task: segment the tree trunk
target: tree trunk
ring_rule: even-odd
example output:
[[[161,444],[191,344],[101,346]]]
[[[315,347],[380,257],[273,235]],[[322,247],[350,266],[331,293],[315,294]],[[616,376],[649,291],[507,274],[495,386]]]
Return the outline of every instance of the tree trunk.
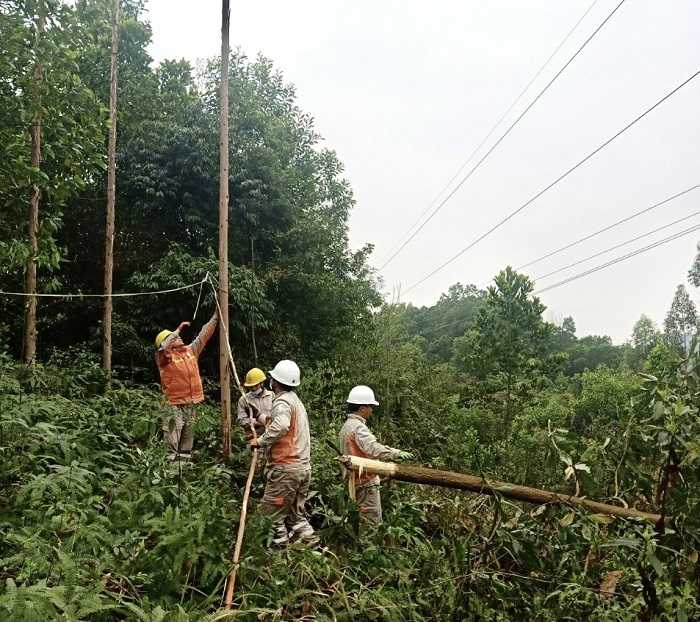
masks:
[[[112,288],[113,266],[113,253],[115,230],[116,152],[117,100],[119,28],[119,0],[113,0],[112,15],[111,77],[110,90],[110,125],[108,147],[108,162],[106,224],[106,234],[104,280],[104,289],[105,299],[103,321],[103,352],[102,361],[103,367],[107,372],[111,372],[112,342],[112,319],[113,309]]]
[[[401,481],[466,490],[480,494],[499,495],[507,498],[540,505],[547,504],[568,505],[576,507],[584,507],[591,512],[607,514],[622,518],[640,518],[655,524],[661,522],[661,515],[648,513],[633,509],[628,509],[601,503],[578,497],[502,482],[487,480],[480,477],[419,467],[414,467],[348,456],[342,456],[337,459],[349,470],[374,474]]]
[[[220,375],[222,440],[224,461],[228,461],[231,453],[231,401],[230,374],[228,363],[229,306],[228,301],[228,226],[229,194],[229,127],[228,120],[229,98],[229,29],[230,15],[229,0],[222,0],[222,34],[221,57],[220,108],[220,166],[219,231],[219,298],[221,313],[220,319],[223,329],[219,331],[220,349]]]
[[[256,280],[254,254],[254,238],[251,236],[251,265],[253,292],[251,319],[251,334],[253,353],[254,361],[254,365],[258,367],[258,357],[255,334],[256,306]]]
[[[37,180],[31,186],[28,208],[28,243],[30,255],[27,265],[25,292],[27,296],[25,322],[24,347],[24,359],[27,364],[33,363],[36,355],[37,281],[37,267],[40,189]],[[35,107],[30,128],[31,144],[31,166],[38,170],[41,165],[41,137],[42,115],[41,95],[43,78],[40,57],[39,43],[44,33],[45,19],[43,12],[43,6],[40,2],[37,23],[37,44],[35,48],[35,62],[33,72],[33,88],[35,92],[35,99],[33,103]]]

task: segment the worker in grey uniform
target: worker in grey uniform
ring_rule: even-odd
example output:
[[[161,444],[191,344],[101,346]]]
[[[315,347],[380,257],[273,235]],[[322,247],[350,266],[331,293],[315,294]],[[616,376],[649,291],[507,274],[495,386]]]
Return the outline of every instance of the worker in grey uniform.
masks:
[[[250,440],[250,446],[266,449],[269,470],[261,507],[261,512],[272,517],[275,521],[272,545],[279,547],[298,541],[313,547],[319,545],[319,540],[307,519],[305,511],[305,503],[309,488],[311,474],[310,455],[310,433],[307,411],[294,389],[300,384],[300,370],[292,360],[282,360],[269,372],[271,388],[275,395],[272,405],[270,424],[259,438]]]
[[[260,436],[270,422],[271,409],[274,396],[272,392],[264,387],[266,376],[260,368],[252,368],[245,376],[244,385],[248,392],[239,398],[237,413],[238,422],[245,432],[247,441],[254,437],[251,428],[251,411],[256,434]]]
[[[364,385],[358,385],[351,390],[347,399],[349,413],[346,421],[339,434],[340,449],[343,454],[372,459],[408,460],[413,459],[413,454],[381,444],[367,426],[367,422],[372,415],[373,407],[379,405],[371,388]],[[349,476],[354,478],[356,501],[360,510],[360,516],[374,528],[382,522],[382,508],[379,488],[380,484],[379,476],[366,473],[352,472]]]

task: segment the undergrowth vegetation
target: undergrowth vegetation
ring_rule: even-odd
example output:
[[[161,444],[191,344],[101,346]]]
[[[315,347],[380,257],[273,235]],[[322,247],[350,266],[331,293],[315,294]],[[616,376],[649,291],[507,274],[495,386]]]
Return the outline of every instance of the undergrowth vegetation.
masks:
[[[386,520],[377,533],[361,536],[358,512],[348,498],[333,451],[323,441],[334,440],[343,417],[338,409],[323,410],[318,397],[335,377],[326,369],[310,370],[304,398],[312,407],[314,477],[307,509],[328,550],[325,554],[294,546],[280,552],[265,548],[270,524],[254,510],[263,488],[262,476],[255,481],[232,611],[219,608],[235,540],[249,458],[240,435],[230,465],[220,463],[218,408],[203,406],[197,424],[195,462],[185,466],[166,464],[159,428],[159,392],[117,384],[107,392],[100,369],[83,363],[26,367],[3,357],[0,378],[0,520],[4,537],[0,559],[0,617],[7,622],[71,621],[328,620],[691,620],[700,617],[698,560],[700,515],[698,487],[697,359],[678,362],[674,373],[662,378],[613,375],[607,370],[585,374],[578,395],[555,386],[513,420],[508,437],[500,439],[482,411],[452,406],[451,413],[423,410],[424,426],[435,428],[439,443],[420,443],[402,419],[378,422],[398,443],[421,451],[421,463],[536,485],[661,512],[669,519],[664,527],[554,506],[531,506],[502,499],[388,481],[382,486]],[[570,424],[584,432],[578,436],[563,426]]]

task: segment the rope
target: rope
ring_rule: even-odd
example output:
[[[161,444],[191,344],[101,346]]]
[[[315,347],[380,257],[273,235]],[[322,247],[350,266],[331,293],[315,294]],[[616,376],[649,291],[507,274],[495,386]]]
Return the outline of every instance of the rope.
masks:
[[[208,272],[207,274],[201,282],[200,285],[200,289],[195,309],[193,316],[193,319],[196,319],[196,317],[200,302],[202,296],[202,292],[204,284],[208,279]]]
[[[225,609],[230,610],[232,605],[235,584],[240,557],[247,515],[247,505],[259,454],[257,447],[254,447],[242,503],[238,532],[232,561],[233,566],[225,587],[224,600]],[[250,425],[253,436],[257,441],[257,434],[255,430],[255,423],[253,417],[253,412],[248,395],[243,389],[238,376],[231,348],[228,330],[223,320],[220,325],[225,334],[228,351],[229,360],[237,388],[246,401]],[[220,318],[223,317],[216,289],[211,276],[208,272],[205,278],[211,286]]]
[[[118,293],[106,294],[88,294],[82,293],[60,294],[38,293],[29,294],[24,292],[12,292],[0,291],[0,296],[42,297],[51,298],[63,298],[67,299],[78,298],[105,298],[145,296],[156,295],[175,292],[200,286],[200,295],[202,285],[207,278],[206,276],[202,281],[194,284],[168,289],[149,292]]]

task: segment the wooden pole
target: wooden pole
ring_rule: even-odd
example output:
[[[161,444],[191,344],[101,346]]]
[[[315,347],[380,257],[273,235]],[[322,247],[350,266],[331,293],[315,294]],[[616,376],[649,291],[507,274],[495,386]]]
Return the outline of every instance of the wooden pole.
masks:
[[[227,610],[231,609],[235,584],[242,545],[247,515],[247,505],[259,454],[256,447],[252,454],[252,458],[243,498],[242,505],[241,514],[233,558],[233,566],[225,590],[224,603]],[[253,437],[257,439],[253,415],[253,411],[248,402],[247,394],[242,387],[237,371],[230,344],[228,332],[226,328],[222,326],[226,341],[226,350],[236,386],[240,394],[246,398],[247,408]],[[216,303],[221,316],[221,308],[217,298]]]
[[[637,518],[656,524],[661,521],[661,515],[609,505],[574,496],[503,482],[488,480],[480,477],[419,467],[414,467],[349,456],[341,456],[337,458],[348,470],[368,473],[402,481],[466,490],[481,494],[493,495],[498,494],[507,498],[534,504],[554,504],[584,507],[588,510],[597,513],[602,513],[626,519]]]
[[[231,451],[231,391],[227,352],[228,348],[229,307],[228,250],[229,184],[229,44],[229,27],[230,15],[229,0],[222,0],[222,34],[221,57],[220,98],[220,173],[219,204],[219,273],[218,277],[219,287],[218,297],[220,302],[220,318],[222,329],[219,334],[220,390],[221,401],[220,414],[222,434],[223,460],[228,463]]]
[[[116,139],[117,117],[117,97],[120,0],[113,0],[112,13],[111,70],[110,95],[110,125],[108,143],[107,198],[106,215],[106,232],[104,282],[105,301],[103,315],[103,343],[102,366],[107,372],[111,372],[113,298],[112,297],[113,275],[113,254],[115,230],[116,171]]]
[[[27,264],[25,290],[27,297],[25,319],[24,346],[24,361],[28,364],[35,363],[37,334],[36,330],[37,308],[37,268],[40,192],[39,183],[36,178],[31,186],[28,208],[28,243],[30,254]],[[31,89],[33,93],[32,105],[34,109],[30,126],[30,143],[31,147],[30,160],[31,166],[38,171],[41,167],[42,94],[43,89],[42,54],[40,43],[44,35],[45,23],[45,5],[41,1],[38,5],[38,12],[35,37],[34,64],[32,75]]]

